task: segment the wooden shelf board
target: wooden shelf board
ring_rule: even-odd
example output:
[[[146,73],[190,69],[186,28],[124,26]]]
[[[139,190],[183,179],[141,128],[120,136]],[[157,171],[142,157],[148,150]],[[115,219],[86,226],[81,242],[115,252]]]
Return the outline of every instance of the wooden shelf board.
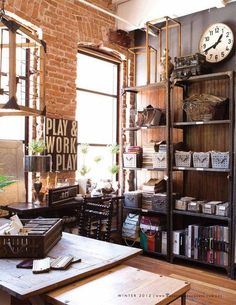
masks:
[[[177,122],[173,123],[173,126],[176,127],[183,128],[181,127],[191,126],[206,125],[210,125],[225,124],[229,124],[232,122],[229,120],[215,120],[211,121],[202,121],[186,122]]]
[[[232,78],[233,76],[233,71],[227,71],[225,72],[213,73],[205,74],[194,76],[192,76],[187,79],[175,79],[175,85],[180,85],[186,83],[196,82],[200,81],[213,80],[223,79]]]
[[[210,266],[219,268],[228,269],[228,266],[219,265],[217,264],[213,264],[202,261],[187,257],[182,255],[178,255],[174,254],[173,256],[174,258],[178,258],[184,260],[194,262],[201,264]]]
[[[136,131],[144,129],[155,129],[162,128],[166,128],[166,125],[159,125],[155,126],[148,126],[134,127],[124,128],[121,130],[126,131]]]
[[[141,170],[156,171],[164,171],[168,169],[165,168],[157,168],[149,167],[135,168],[127,168],[125,167],[122,169],[127,170]]]
[[[132,87],[127,87],[123,88],[124,93],[125,92],[129,92],[138,93],[139,91],[146,90],[154,88],[159,88],[157,87],[161,88],[161,87],[165,88],[167,86],[168,82],[164,81],[162,82],[152,83],[150,84],[138,86]]]
[[[147,213],[151,213],[160,214],[167,215],[167,212],[162,212],[146,209],[140,208],[136,208],[124,206],[123,208],[126,209],[139,212]]]
[[[176,214],[190,216],[204,218],[214,219],[218,220],[222,220],[228,222],[229,220],[229,218],[227,217],[215,215],[193,212],[181,210],[173,210],[173,214]]]
[[[225,173],[230,172],[230,169],[223,169],[207,168],[202,168],[186,167],[178,167],[174,166],[173,169],[173,170],[182,171],[196,171],[211,172],[221,172]]]

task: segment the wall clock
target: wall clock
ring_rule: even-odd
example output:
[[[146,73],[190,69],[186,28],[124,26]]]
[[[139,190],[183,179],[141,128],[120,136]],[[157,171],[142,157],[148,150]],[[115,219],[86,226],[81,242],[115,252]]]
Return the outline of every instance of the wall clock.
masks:
[[[217,63],[227,58],[231,51],[233,47],[234,41],[234,36],[232,31],[226,24],[220,23],[215,23],[207,28],[202,35],[199,44],[199,49],[200,53],[206,56],[206,60],[211,63]]]

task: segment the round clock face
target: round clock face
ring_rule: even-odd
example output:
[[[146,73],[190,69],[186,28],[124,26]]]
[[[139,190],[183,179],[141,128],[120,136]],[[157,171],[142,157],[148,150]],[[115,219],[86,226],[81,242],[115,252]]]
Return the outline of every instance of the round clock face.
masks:
[[[207,28],[200,39],[199,48],[200,53],[206,56],[206,60],[211,63],[216,63],[221,61],[225,59],[230,53],[233,47],[234,39],[232,30],[226,25],[222,23],[216,23]]]

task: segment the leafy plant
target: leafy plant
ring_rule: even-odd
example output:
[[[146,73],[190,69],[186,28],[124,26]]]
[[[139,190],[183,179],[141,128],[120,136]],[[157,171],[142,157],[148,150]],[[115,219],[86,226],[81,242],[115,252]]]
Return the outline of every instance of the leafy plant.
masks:
[[[29,150],[33,155],[39,153],[43,153],[45,151],[46,147],[46,145],[44,141],[42,140],[37,140],[33,139],[30,143],[28,147]]]
[[[97,163],[101,162],[102,158],[100,155],[94,157],[94,162]]]
[[[5,186],[6,187],[16,182],[17,181],[13,180],[11,176],[0,175],[0,191],[4,191],[2,190]]]
[[[84,165],[83,165],[79,171],[79,173],[82,175],[80,176],[85,176],[90,170],[90,168]]]
[[[109,148],[112,155],[115,155],[119,153],[119,148],[120,150],[119,144],[111,144],[113,145],[108,145]]]
[[[81,153],[85,155],[86,154],[88,153],[89,148],[89,144],[81,144],[80,147]]]
[[[111,144],[113,145],[108,145],[108,149],[109,147],[110,152],[114,157],[112,158],[114,163],[114,160],[116,160],[116,156],[119,152],[120,148],[119,144]],[[113,175],[117,174],[119,171],[119,165],[115,163],[111,164],[113,165],[108,168],[108,171]]]
[[[110,167],[109,168],[109,172],[112,174],[117,174],[119,171],[119,166],[116,164],[115,164]]]
[[[88,152],[89,148],[89,144],[81,144],[79,148],[82,155],[82,166],[79,171],[79,172],[81,176],[85,176],[90,170],[90,168],[89,167],[85,165],[86,161],[86,155]]]

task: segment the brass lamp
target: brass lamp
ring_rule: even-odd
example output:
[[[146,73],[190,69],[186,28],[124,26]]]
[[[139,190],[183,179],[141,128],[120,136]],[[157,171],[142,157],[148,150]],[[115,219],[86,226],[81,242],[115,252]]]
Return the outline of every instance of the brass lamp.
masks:
[[[36,173],[36,179],[34,183],[34,188],[36,196],[35,197],[35,201],[32,203],[37,206],[40,205],[39,194],[42,187],[42,183],[40,180],[40,173],[50,172],[51,170],[52,162],[51,155],[28,155],[26,156],[25,157],[25,172],[32,172]]]

